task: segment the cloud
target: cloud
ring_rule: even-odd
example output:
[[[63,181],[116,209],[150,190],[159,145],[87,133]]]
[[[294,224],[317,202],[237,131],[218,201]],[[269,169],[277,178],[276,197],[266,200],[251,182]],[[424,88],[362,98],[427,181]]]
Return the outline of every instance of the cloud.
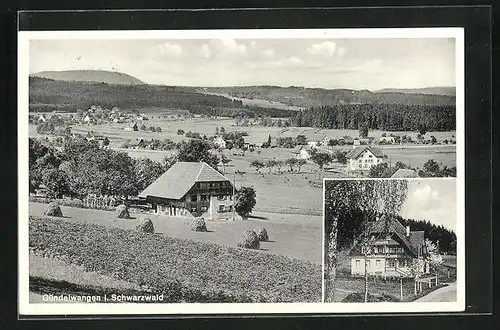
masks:
[[[209,45],[207,44],[203,44],[200,48],[199,52],[202,57],[207,59],[211,57],[211,49]]]
[[[375,71],[381,68],[383,64],[383,61],[380,59],[371,59],[366,61],[365,61],[363,65],[363,69],[366,70],[371,71]]]
[[[275,53],[274,50],[270,49],[264,49],[260,51],[261,56],[267,59],[273,59],[275,57]]]
[[[161,55],[170,56],[178,56],[182,55],[184,51],[182,47],[183,46],[181,46],[177,44],[164,43],[156,46],[158,50]]]
[[[345,47],[338,47],[337,51],[337,55],[340,57],[342,57],[346,52],[347,51]]]
[[[413,195],[414,199],[419,205],[419,207],[424,210],[439,209],[441,206],[441,198],[439,192],[434,189],[429,185],[424,186],[416,189]]]
[[[311,46],[306,49],[307,53],[314,56],[320,56],[331,57],[335,55],[337,47],[336,48],[336,43],[331,41],[327,41],[325,42],[319,43],[311,45]]]
[[[239,55],[245,55],[247,51],[247,47],[246,46],[242,44],[238,44],[234,39],[219,39],[215,40],[211,40],[210,42],[210,46],[214,49],[216,49],[219,54],[224,55],[232,55],[230,56]]]

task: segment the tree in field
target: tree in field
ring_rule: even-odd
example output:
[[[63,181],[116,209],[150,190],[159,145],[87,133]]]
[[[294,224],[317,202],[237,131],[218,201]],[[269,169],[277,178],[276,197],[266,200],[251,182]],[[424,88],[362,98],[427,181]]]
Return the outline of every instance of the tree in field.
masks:
[[[184,135],[185,134],[184,130],[180,129],[178,129],[177,134],[178,135]]]
[[[298,159],[293,157],[291,158],[289,158],[284,161],[285,165],[288,165],[290,168],[290,172],[293,172],[294,170],[294,166],[298,163]]]
[[[137,180],[137,187],[139,191],[143,190],[151,184],[159,177],[165,172],[164,166],[159,162],[154,161],[146,157],[135,160],[135,173]]]
[[[133,131],[139,131],[139,129],[137,123],[135,123],[133,127]]]
[[[326,153],[314,152],[312,153],[311,154],[311,159],[320,169],[320,171],[323,171],[324,166],[332,162],[332,157],[330,153]]]
[[[110,143],[109,139],[107,138],[109,137],[105,137],[105,139],[103,141],[103,146],[108,146]]]
[[[365,123],[364,123],[360,125],[359,132],[359,137],[362,138],[367,138],[368,136],[368,125]]]
[[[297,165],[298,167],[297,172],[300,173],[301,171],[302,166],[306,164],[308,162],[304,159],[298,159],[297,161]]]
[[[338,145],[338,140],[336,139],[330,139],[328,142],[328,146],[330,146],[333,151],[333,147],[337,145]]]
[[[435,136],[431,135],[430,137],[431,141],[431,144],[436,144],[437,142],[437,140]]]
[[[340,164],[346,164],[347,162],[347,160],[346,153],[342,151],[339,150],[335,152],[335,157]]]
[[[429,173],[432,176],[437,176],[438,172],[439,174],[440,167],[439,169],[439,164],[434,160],[432,159],[430,159],[424,163],[423,167],[425,172]]]
[[[325,299],[328,303],[334,300],[338,245],[338,242],[350,242],[348,249],[365,247],[364,251],[369,251],[371,226],[378,217],[385,215],[385,221],[389,221],[391,217],[398,214],[407,198],[408,186],[408,180],[364,180],[360,181],[340,180],[327,180],[325,185]],[[367,301],[368,293],[368,287],[367,274],[365,274],[365,301]]]
[[[258,160],[255,160],[251,162],[250,166],[255,168],[256,172],[259,173],[262,168],[266,166],[262,161]]]
[[[279,174],[283,173],[282,172],[281,170],[282,168],[285,164],[283,160],[276,160],[275,163],[275,167],[276,165]]]
[[[272,159],[270,159],[265,162],[266,169],[267,167],[269,171],[268,174],[270,174],[274,166],[276,166],[276,161]]]
[[[224,155],[225,154],[221,153],[220,160],[221,164],[222,162],[223,168],[223,174],[227,173],[226,172],[226,167],[232,160]]]
[[[395,165],[395,168],[398,169],[407,169],[408,167],[408,166],[400,161],[397,161]]]
[[[302,135],[297,135],[296,140],[296,144],[299,145],[306,145],[307,143],[307,141],[306,136]]]
[[[238,191],[235,196],[235,209],[236,213],[242,217],[243,219],[247,219],[256,204],[256,195],[255,190],[251,187],[241,187]]]
[[[381,163],[371,167],[369,173],[369,177],[374,178],[385,178],[390,177],[394,174],[397,169],[395,168],[390,168],[387,163]]]
[[[220,133],[223,134],[226,132],[224,127],[221,126],[219,130]]]
[[[67,177],[67,173],[59,169],[53,168],[47,168],[43,173],[42,178],[42,182],[46,188],[47,196],[51,198],[62,198],[70,193],[69,188]]]
[[[197,139],[194,139],[187,142],[184,141],[180,144],[178,154],[178,161],[189,162],[205,162],[211,166],[216,169],[219,162],[218,156],[210,152],[211,148],[209,142]]]
[[[269,135],[268,134],[267,147],[270,147],[272,142],[271,140],[271,136]]]

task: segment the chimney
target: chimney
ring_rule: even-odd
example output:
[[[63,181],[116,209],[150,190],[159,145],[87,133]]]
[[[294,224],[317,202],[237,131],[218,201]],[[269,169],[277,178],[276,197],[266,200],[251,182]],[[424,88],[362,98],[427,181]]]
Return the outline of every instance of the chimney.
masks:
[[[410,227],[408,226],[406,226],[406,236],[409,237],[410,235]]]

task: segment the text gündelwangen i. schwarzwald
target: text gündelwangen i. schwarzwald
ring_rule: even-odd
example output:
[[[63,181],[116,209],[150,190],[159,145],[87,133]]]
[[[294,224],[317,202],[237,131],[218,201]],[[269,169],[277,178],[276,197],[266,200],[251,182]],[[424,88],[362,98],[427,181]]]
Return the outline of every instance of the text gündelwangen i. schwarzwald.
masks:
[[[99,302],[161,302],[165,299],[163,294],[149,295],[132,295],[114,294],[101,296],[97,295],[72,295],[64,294],[58,295],[48,294],[44,294],[42,298],[44,302],[82,302],[82,303]]]

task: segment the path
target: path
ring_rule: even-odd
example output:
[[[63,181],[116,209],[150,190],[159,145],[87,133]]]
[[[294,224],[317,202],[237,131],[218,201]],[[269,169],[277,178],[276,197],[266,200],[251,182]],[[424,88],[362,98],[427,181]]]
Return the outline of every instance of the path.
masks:
[[[454,283],[450,283],[446,286],[433,291],[426,295],[414,301],[416,302],[454,302],[457,300],[457,296],[456,289],[457,291],[457,286],[456,282],[452,282]]]

